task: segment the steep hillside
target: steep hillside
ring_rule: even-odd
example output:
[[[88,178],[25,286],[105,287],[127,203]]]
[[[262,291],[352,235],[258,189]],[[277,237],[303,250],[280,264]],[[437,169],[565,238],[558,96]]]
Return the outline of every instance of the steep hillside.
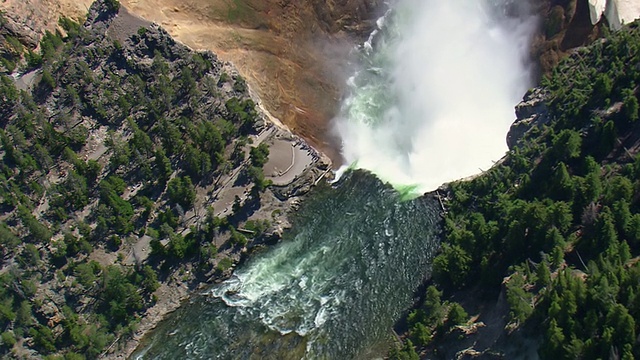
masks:
[[[196,0],[185,1],[167,0],[137,1],[127,0],[122,3],[133,12],[149,20],[163,25],[177,39],[195,49],[207,49],[215,51],[221,58],[231,61],[257,92],[265,107],[293,131],[309,141],[335,160],[339,159],[336,145],[330,137],[330,121],[335,114],[346,76],[350,71],[347,66],[348,53],[354,45],[366,38],[380,12],[383,2],[378,0],[354,0],[335,2],[319,1],[241,0],[232,1],[216,0],[212,1]]]
[[[29,51],[20,44],[1,20],[0,43],[4,48],[0,70],[0,220],[0,321],[1,329],[0,355],[32,359],[52,353],[71,359],[95,358],[106,352],[126,355],[132,348],[129,339],[138,338],[177,305],[190,288],[224,277],[249,247],[277,239],[287,223],[287,212],[330,166],[318,153],[290,133],[271,124],[253,102],[244,79],[228,64],[222,62],[211,52],[196,53],[176,42],[161,28],[130,14],[115,0],[104,0],[93,4],[84,26],[64,18],[60,23],[66,35],[47,32],[39,44],[40,52]]]
[[[168,0],[122,0],[123,4],[133,13],[163,26],[176,39],[194,49],[212,50],[224,60],[231,61],[260,97],[266,108],[297,134],[303,137],[322,150],[335,160],[339,158],[336,145],[329,135],[330,121],[334,116],[348,70],[346,60],[352,47],[367,36],[380,13],[383,2],[379,0],[352,0],[336,2],[314,1],[247,0],[190,0],[186,1]],[[45,29],[54,31],[58,16],[63,15],[74,19],[83,14],[90,1],[48,0],[8,0],[0,3],[0,10],[4,10],[18,24],[28,24],[33,30],[34,45]]]
[[[417,357],[415,350],[430,358],[515,358],[537,353],[543,359],[589,359],[604,358],[631,359],[640,356],[640,347],[636,338],[640,322],[640,130],[637,85],[640,79],[640,30],[635,22],[606,39],[575,52],[543,79],[541,88],[532,91],[518,108],[519,119],[511,136],[512,149],[498,165],[471,181],[450,184],[446,192],[446,243],[434,262],[434,284],[427,291],[422,304],[407,318],[409,344],[392,358]],[[441,311],[441,290],[445,299],[457,299],[474,317],[470,319]]]
[[[9,22],[9,28],[15,30],[24,35],[24,43],[35,49],[46,29],[53,32],[58,26],[58,19],[62,16],[83,22],[92,0],[87,0],[5,0],[0,5],[0,11],[3,11],[5,19]]]

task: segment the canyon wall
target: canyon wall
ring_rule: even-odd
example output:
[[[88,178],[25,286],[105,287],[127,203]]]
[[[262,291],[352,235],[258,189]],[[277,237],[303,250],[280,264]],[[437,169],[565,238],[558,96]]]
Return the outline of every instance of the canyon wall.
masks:
[[[162,25],[175,38],[194,49],[212,50],[223,60],[232,61],[263,101],[263,106],[292,130],[331,157],[335,164],[340,164],[339,143],[330,136],[331,119],[335,116],[344,89],[345,79],[352,74],[348,61],[352,47],[363,41],[375,25],[375,21],[385,9],[383,0],[233,0],[121,0],[122,4],[139,16]],[[602,36],[604,26],[618,27],[620,22],[628,22],[640,13],[638,0],[556,0],[534,0],[532,10],[541,15],[539,30],[532,43],[531,56],[538,64],[540,74],[546,73],[573,48],[588,44]],[[10,19],[18,23],[26,23],[31,30],[32,45],[37,44],[37,37],[44,29],[55,30],[57,17],[64,16],[81,19],[92,0],[4,0],[0,6]]]
[[[640,17],[640,1],[636,0],[540,0],[534,3],[536,12],[540,15],[540,29],[534,40],[532,48],[532,58],[538,62],[541,73],[546,73],[562,59],[568,52],[577,47],[586,45],[603,36],[605,27],[614,30],[620,29],[623,23],[629,23]]]
[[[123,4],[136,14],[162,25],[175,37],[192,48],[213,50],[222,58],[233,62],[262,100],[265,108],[293,131],[330,156],[336,164],[340,164],[338,147],[335,141],[328,137],[330,120],[334,117],[348,70],[346,61],[349,51],[370,32],[381,10],[382,0],[301,1],[297,0],[240,0],[232,2],[219,0],[150,0],[146,1],[122,0]]]
[[[233,62],[262,100],[265,108],[291,129],[335,160],[340,157],[335,141],[327,137],[330,121],[335,114],[345,80],[350,71],[347,66],[348,54],[354,45],[363,41],[372,29],[384,3],[380,0],[314,0],[308,1],[290,0],[120,0],[134,14],[163,26],[173,37],[194,49],[213,50],[221,59]],[[92,0],[6,0],[0,3],[0,11],[4,11],[11,20],[19,24],[28,24],[32,31],[30,43],[34,46],[45,29],[53,31],[60,15],[78,19],[83,17]]]

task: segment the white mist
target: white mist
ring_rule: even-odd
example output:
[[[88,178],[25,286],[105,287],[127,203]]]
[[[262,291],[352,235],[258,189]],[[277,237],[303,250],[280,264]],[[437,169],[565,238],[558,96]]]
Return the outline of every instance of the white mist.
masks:
[[[343,142],[343,156],[352,166],[369,170],[398,188],[415,185],[418,192],[432,190],[446,182],[473,175],[492,166],[507,150],[505,136],[514,118],[514,106],[531,84],[527,59],[530,38],[534,30],[535,20],[530,16],[505,17],[506,1],[464,0],[400,0],[381,32],[386,34],[376,40],[369,56],[365,56],[363,68],[351,81],[352,93],[345,101],[341,115],[336,121],[336,128]]]

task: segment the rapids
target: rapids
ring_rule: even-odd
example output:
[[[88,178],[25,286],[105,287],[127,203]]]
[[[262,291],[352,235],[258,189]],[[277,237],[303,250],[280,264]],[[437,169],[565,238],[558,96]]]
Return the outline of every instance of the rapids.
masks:
[[[256,257],[237,269],[233,277],[199,296],[170,316],[145,342],[134,357],[141,359],[330,359],[369,358],[381,355],[387,350],[393,324],[402,311],[412,304],[414,291],[429,274],[431,259],[437,247],[440,218],[438,212],[439,205],[433,197],[427,196],[409,201],[401,201],[399,193],[370,175],[358,171],[347,174],[335,188],[325,185],[315,191],[295,217],[293,227],[278,246]]]

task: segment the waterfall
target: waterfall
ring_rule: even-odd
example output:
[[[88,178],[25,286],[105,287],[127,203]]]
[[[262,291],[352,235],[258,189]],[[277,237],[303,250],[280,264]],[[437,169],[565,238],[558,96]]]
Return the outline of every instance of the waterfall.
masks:
[[[484,1],[452,0],[447,1],[425,0],[400,0],[378,23],[378,28],[361,48],[360,70],[347,81],[351,92],[343,103],[340,115],[335,121],[335,128],[342,141],[342,153],[349,167],[369,170],[398,189],[409,190],[416,194],[435,189],[443,183],[472,175],[487,169],[507,151],[505,136],[514,118],[513,108],[531,83],[528,62],[529,41],[535,26],[534,18],[527,14],[525,5],[504,0]]]

